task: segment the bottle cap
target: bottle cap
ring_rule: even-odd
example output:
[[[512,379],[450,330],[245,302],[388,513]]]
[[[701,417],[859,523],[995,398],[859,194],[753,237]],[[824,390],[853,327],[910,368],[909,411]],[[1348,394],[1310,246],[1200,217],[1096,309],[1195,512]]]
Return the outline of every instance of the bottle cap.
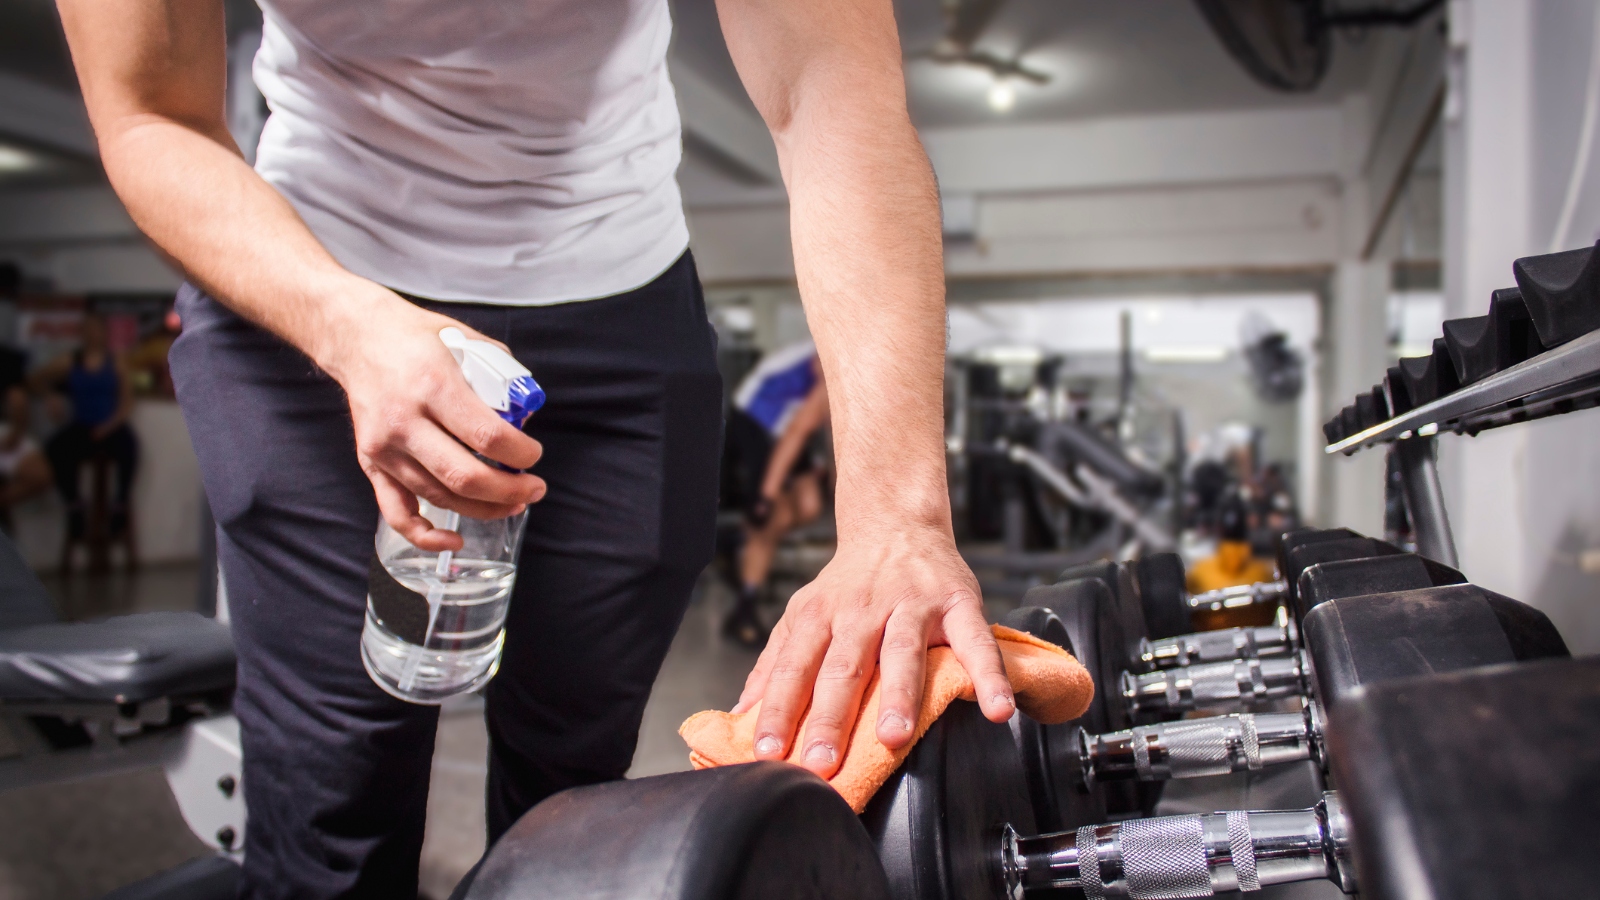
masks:
[[[508,422],[520,428],[528,416],[544,404],[546,397],[542,389],[533,378],[530,371],[509,354],[493,343],[467,338],[459,328],[448,327],[441,330],[440,338],[460,366],[464,376],[476,395]]]

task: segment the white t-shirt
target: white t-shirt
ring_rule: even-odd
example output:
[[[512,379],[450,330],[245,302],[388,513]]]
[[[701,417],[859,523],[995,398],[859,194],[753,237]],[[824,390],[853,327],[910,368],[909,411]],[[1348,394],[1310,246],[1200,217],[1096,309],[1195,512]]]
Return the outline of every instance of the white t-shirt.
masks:
[[[666,0],[262,0],[263,40],[252,74],[271,111],[258,147],[256,169],[285,196],[341,265],[381,284],[431,299],[536,305],[607,296],[644,285],[671,265],[687,247],[688,235],[675,176],[681,153],[680,123],[665,60],[672,26]]]

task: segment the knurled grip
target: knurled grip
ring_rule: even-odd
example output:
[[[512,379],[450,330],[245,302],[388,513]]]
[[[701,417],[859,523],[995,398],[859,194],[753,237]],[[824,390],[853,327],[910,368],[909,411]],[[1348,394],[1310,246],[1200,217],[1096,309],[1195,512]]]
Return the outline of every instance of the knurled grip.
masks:
[[[1176,816],[1126,821],[1120,826],[1119,835],[1128,895],[1133,900],[1179,900],[1214,896],[1214,890],[1207,861],[1203,822],[1199,816]]]
[[[1254,714],[1246,713],[1238,715],[1241,731],[1241,739],[1240,744],[1248,770],[1257,771],[1263,769],[1263,763],[1260,746],[1259,735]]]
[[[1079,874],[1079,884],[1087,900],[1104,900],[1105,895],[1104,886],[1101,880],[1097,846],[1097,826],[1091,825],[1078,828],[1076,833],[1077,862]]]
[[[1214,723],[1200,721],[1174,725],[1167,728],[1169,764],[1174,771],[1198,776],[1204,774],[1228,774],[1233,770],[1228,730]]]
[[[1255,852],[1247,812],[1235,810],[1227,812],[1226,818],[1231,860],[1241,892],[1260,891],[1261,885],[1256,866]]]

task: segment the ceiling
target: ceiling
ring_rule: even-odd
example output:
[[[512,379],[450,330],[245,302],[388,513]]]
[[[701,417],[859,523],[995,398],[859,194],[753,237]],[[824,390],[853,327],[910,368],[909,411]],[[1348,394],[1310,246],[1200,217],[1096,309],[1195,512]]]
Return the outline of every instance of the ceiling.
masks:
[[[1286,95],[1255,84],[1226,54],[1190,0],[1007,0],[975,46],[980,50],[1049,74],[1050,82],[1041,86],[1015,79],[1015,108],[996,113],[985,100],[994,78],[983,69],[916,58],[936,42],[945,28],[940,0],[894,0],[905,52],[910,108],[918,127],[978,126],[1005,122],[1052,121],[1123,115],[1327,104],[1363,85],[1371,68],[1373,36],[1339,35],[1332,69],[1323,85],[1311,95]],[[58,88],[76,90],[75,80],[52,0],[8,0],[0,5],[0,71]],[[749,105],[722,40],[714,0],[672,0],[676,32],[674,65],[689,65],[740,104]],[[252,25],[260,16],[251,0],[226,0],[230,31]],[[698,173],[692,146],[684,177],[711,189],[723,180],[712,165]],[[50,175],[71,177],[79,172],[52,167]],[[21,173],[0,173],[0,182],[15,181]],[[35,170],[29,180],[46,174]]]
[[[1324,104],[1363,85],[1372,57],[1370,36],[1340,35],[1330,75],[1315,94],[1289,96],[1255,84],[1226,54],[1190,0],[1007,0],[976,46],[1003,59],[1017,60],[1051,77],[1045,86],[1016,80],[1016,107],[1005,113],[992,111],[984,99],[994,78],[982,69],[914,58],[933,46],[945,28],[940,0],[895,0],[907,65],[908,90],[913,117],[920,127],[979,125],[999,121],[1039,121],[1164,112]],[[8,0],[0,5],[0,70],[56,87],[75,89],[75,81],[52,0]],[[676,61],[688,64],[732,95],[747,103],[723,42],[713,0],[672,0],[677,32]],[[248,0],[228,0],[230,26],[246,24],[259,15]]]
[[[1226,53],[1191,0],[1008,0],[977,43],[978,48],[1049,74],[1050,83],[1040,86],[1016,79],[1016,106],[1005,113],[990,110],[985,98],[994,78],[985,70],[915,58],[933,46],[945,29],[940,0],[895,0],[906,66],[910,108],[918,127],[974,126],[998,122],[1044,121],[1169,112],[1321,105],[1362,88],[1369,74],[1375,41],[1369,34],[1337,35],[1333,66],[1321,87],[1311,94],[1287,95],[1254,83]],[[713,0],[672,0],[678,43],[673,57],[742,98],[743,92],[722,40]]]

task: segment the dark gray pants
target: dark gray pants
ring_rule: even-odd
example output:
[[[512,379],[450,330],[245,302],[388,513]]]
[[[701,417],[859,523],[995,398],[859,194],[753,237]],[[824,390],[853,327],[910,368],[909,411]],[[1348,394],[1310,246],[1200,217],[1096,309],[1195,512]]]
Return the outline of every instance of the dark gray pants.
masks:
[[[184,330],[171,352],[172,373],[215,519],[239,662],[234,708],[242,727],[248,809],[244,896],[252,898],[414,897],[438,710],[396,701],[371,682],[358,658],[368,570],[378,514],[369,483],[357,465],[347,404],[340,388],[299,352],[187,285],[177,297]],[[486,690],[489,733],[488,826],[491,843],[532,805],[562,788],[621,777],[630,764],[646,700],[699,572],[711,558],[720,442],[721,389],[710,328],[692,260],[687,254],[654,282],[622,296],[544,307],[423,303],[507,344],[544,387],[550,400],[526,428],[545,448],[536,470],[550,491],[530,512],[500,670]]]

